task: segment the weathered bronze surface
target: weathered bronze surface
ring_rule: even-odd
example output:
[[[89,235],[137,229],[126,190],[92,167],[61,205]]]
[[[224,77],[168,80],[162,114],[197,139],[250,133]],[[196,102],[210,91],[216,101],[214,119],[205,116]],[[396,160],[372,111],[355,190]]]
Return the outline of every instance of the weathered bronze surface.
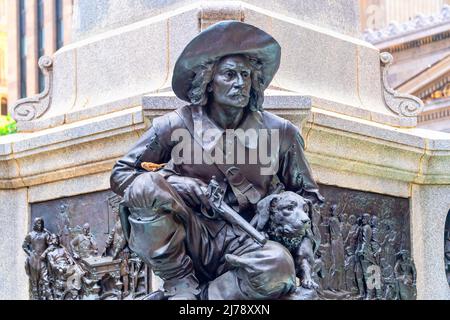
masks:
[[[85,278],[85,273],[70,254],[66,248],[61,245],[59,235],[52,234],[50,240],[49,245],[45,252],[41,256],[41,260],[47,264],[50,276],[50,285],[52,293],[54,299],[64,300],[71,299],[75,299],[81,296],[81,291],[84,284],[90,285],[90,281]]]
[[[94,193],[33,204],[31,212],[34,229],[26,237],[23,246],[29,256],[26,267],[30,280],[31,299],[55,299],[59,300],[80,299],[132,299],[139,298],[151,291],[150,268],[143,263],[141,259],[128,249],[118,217],[118,209],[121,198],[109,191]],[[42,221],[48,221],[47,228],[43,229]]]
[[[35,286],[32,292],[35,299],[67,298],[102,299],[136,298],[146,292],[145,299],[409,299],[414,299],[416,274],[409,252],[409,215],[408,200],[327,186],[317,186],[303,151],[304,145],[299,128],[263,109],[264,94],[279,66],[281,49],[276,40],[262,30],[238,21],[223,21],[203,31],[187,45],[175,65],[172,87],[176,95],[190,104],[153,120],[153,125],[114,167],[111,176],[111,187],[117,196],[108,191],[32,205],[32,217],[42,217],[49,222],[47,232],[37,223],[24,244],[24,250],[32,257],[46,251],[44,262],[34,265],[29,279]],[[164,281],[162,290],[151,292],[150,269]],[[251,156],[265,147],[270,153],[269,161]],[[69,269],[74,269],[77,281],[68,283]],[[52,279],[47,280],[46,270],[56,270]],[[182,131],[181,142],[173,136]]]
[[[320,288],[319,293],[322,297],[331,299],[342,298],[395,299],[415,299],[415,281],[416,277],[414,265],[408,257],[410,252],[409,211],[409,199],[400,198],[324,185],[320,185],[320,189],[326,200],[321,212],[322,216],[317,220],[321,236],[321,242],[319,250],[320,262],[319,278]],[[367,286],[368,281],[374,281],[376,285],[372,289]]]
[[[25,264],[25,268],[26,272],[29,277],[31,294],[32,299],[38,300],[39,299],[52,299],[48,274],[48,267],[41,257],[46,250],[50,241],[50,232],[44,227],[45,223],[41,217],[36,217],[33,221],[32,230],[26,237],[23,243],[22,247],[27,256]]]
[[[112,207],[109,203],[109,198],[116,196],[110,191],[104,191],[89,194],[32,204],[31,214],[32,220],[36,217],[41,217],[45,220],[47,229],[61,236],[61,242],[72,254],[70,241],[80,234],[82,234],[82,228],[85,223],[89,223],[92,234],[99,248],[99,253],[103,252],[103,246],[107,241],[109,233],[113,228],[115,223],[115,219]]]
[[[247,24],[236,21],[223,21],[204,30],[187,45],[175,64],[172,85],[175,94],[190,104],[154,120],[153,126],[130,151],[114,166],[111,178],[111,189],[123,197],[129,210],[130,233],[129,245],[164,281],[164,296],[168,299],[275,299],[289,297],[302,299],[315,296],[303,289],[315,291],[309,261],[313,260],[313,249],[302,232],[294,241],[300,244],[293,249],[300,262],[296,264],[287,248],[274,239],[266,240],[248,224],[252,220],[258,223],[257,204],[273,192],[277,178],[287,191],[297,192],[298,202],[319,204],[322,199],[303,153],[303,141],[299,129],[289,122],[263,110],[264,90],[268,87],[280,64],[281,49],[277,41],[264,31]],[[260,150],[267,145],[274,169],[260,158],[250,161],[252,150]],[[215,190],[223,190],[211,203],[206,191],[213,181]],[[144,170],[146,163],[167,164],[159,170]],[[180,145],[172,136],[180,130],[187,135]],[[256,131],[256,136],[241,139],[237,132]],[[296,287],[296,265],[301,277],[301,287]],[[179,162],[176,151],[181,145],[183,159]],[[199,154],[204,158],[199,162],[189,160]],[[262,132],[268,131],[272,139],[264,139]],[[278,235],[287,239],[292,235],[287,232]],[[263,173],[264,169],[273,169],[272,173]],[[269,213],[268,225],[274,221]],[[234,160],[234,154],[242,156]],[[210,136],[211,130],[218,134]]]
[[[278,241],[288,248],[294,259],[296,274],[303,282],[305,288],[299,295],[303,298],[346,299],[368,298],[377,299],[415,299],[415,274],[414,263],[410,260],[409,209],[408,199],[400,198],[324,185],[319,186],[326,200],[322,208],[315,206],[302,206],[305,200],[297,194],[275,190],[271,196],[265,198],[258,203],[258,210],[261,214],[252,223],[256,229],[270,239]],[[29,273],[33,299],[138,299],[151,291],[150,278],[150,268],[134,253],[127,246],[118,216],[118,207],[120,198],[107,191],[36,204],[32,205],[33,229],[24,241],[24,248],[42,251],[39,272]],[[68,218],[79,216],[81,221],[93,222],[95,217],[85,212],[75,212],[78,204],[97,199],[99,213],[109,205],[109,213],[117,218],[105,242],[98,244],[100,255],[83,260],[76,260],[66,247],[61,245],[60,237],[52,233],[58,232],[64,235],[64,230],[81,230],[80,226],[73,226],[69,223],[65,228],[57,227],[54,217],[60,215],[62,203]],[[367,292],[367,285],[356,252],[364,243],[362,217],[365,212],[370,213],[370,223],[365,225],[366,233],[369,225],[372,235],[370,240],[366,239],[370,246],[364,250],[373,256],[368,266],[375,271],[378,265],[380,274],[372,274],[374,281],[380,280],[380,287]],[[280,209],[286,201],[296,202],[292,214],[282,215]],[[41,220],[36,220],[36,216],[43,213],[53,221],[45,224],[46,228],[41,229]],[[343,269],[344,279],[338,279],[338,271]],[[343,246],[346,252],[340,256],[336,256]],[[103,224],[108,224],[108,219],[104,219]],[[79,234],[73,232],[72,239]],[[318,285],[317,296],[314,290]],[[286,224],[293,227],[285,229]],[[303,221],[299,225],[294,221]],[[446,259],[450,258],[446,250]],[[250,237],[244,234],[243,238]]]
[[[298,129],[290,123],[263,110],[264,92],[279,67],[281,49],[277,41],[265,32],[250,25],[235,21],[222,21],[203,31],[186,46],[175,64],[172,86],[177,97],[188,102],[186,106],[154,120],[153,126],[113,168],[111,179],[112,190],[125,198],[122,221],[130,224],[129,245],[164,281],[163,297],[171,299],[312,299],[317,297],[316,290],[322,298],[349,298],[355,295],[361,299],[382,299],[386,294],[381,286],[381,264],[394,269],[393,282],[389,294],[394,298],[413,298],[415,288],[415,272],[405,251],[395,260],[398,250],[409,248],[409,237],[403,232],[397,233],[396,226],[409,226],[408,221],[391,221],[393,216],[408,217],[408,209],[394,201],[399,208],[389,208],[390,200],[363,195],[359,200],[355,193],[340,191],[347,195],[325,208],[320,208],[323,199],[314,180],[303,152],[303,140]],[[249,162],[251,149],[260,150],[265,142],[272,151],[274,141],[264,141],[262,131],[269,129],[271,137],[280,135],[271,157],[276,169],[271,173],[262,174],[263,162]],[[239,138],[236,129],[243,131],[258,130],[256,137]],[[352,207],[348,221],[342,212],[347,206]],[[180,140],[173,137],[180,130],[187,134]],[[245,156],[237,160],[231,156],[240,152]],[[207,158],[192,162],[199,154]],[[300,287],[296,286],[296,275],[300,280]],[[339,195],[334,192],[328,201]],[[260,235],[266,233],[267,242]],[[384,223],[380,227],[377,217]]]

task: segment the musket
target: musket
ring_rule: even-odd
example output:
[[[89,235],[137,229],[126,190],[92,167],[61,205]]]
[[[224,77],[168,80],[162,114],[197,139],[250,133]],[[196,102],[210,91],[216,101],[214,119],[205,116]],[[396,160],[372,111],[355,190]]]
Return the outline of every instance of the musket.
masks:
[[[249,223],[237,212],[228,205],[223,200],[225,193],[225,189],[221,188],[218,182],[216,181],[215,176],[213,176],[207,188],[206,193],[209,203],[211,207],[212,216],[205,207],[202,207],[202,214],[211,219],[215,219],[220,218],[237,227],[248,234],[252,238],[262,246],[267,242],[267,239]]]

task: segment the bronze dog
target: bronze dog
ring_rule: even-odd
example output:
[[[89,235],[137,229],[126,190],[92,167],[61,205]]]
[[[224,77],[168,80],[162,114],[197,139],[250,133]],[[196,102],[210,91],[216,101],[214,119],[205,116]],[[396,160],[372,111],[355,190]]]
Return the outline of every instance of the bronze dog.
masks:
[[[312,280],[312,275],[314,264],[314,256],[310,215],[312,210],[312,203],[298,194],[290,191],[286,191],[279,194],[273,194],[262,199],[257,206],[258,215],[256,228],[260,231],[265,232],[270,240],[276,241],[284,245],[291,253],[294,259],[296,269],[296,273],[300,280],[301,286],[308,289],[315,289],[319,286]]]

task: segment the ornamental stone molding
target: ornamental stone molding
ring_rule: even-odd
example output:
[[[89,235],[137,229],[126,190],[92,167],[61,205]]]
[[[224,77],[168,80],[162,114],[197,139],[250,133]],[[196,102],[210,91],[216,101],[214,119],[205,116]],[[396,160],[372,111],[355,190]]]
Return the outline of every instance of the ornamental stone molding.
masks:
[[[418,98],[412,95],[406,94],[402,94],[398,92],[391,88],[388,82],[388,73],[390,65],[393,63],[393,57],[390,53],[386,52],[382,52],[380,55],[382,74],[382,79],[381,77],[383,91],[383,95],[386,105],[391,111],[400,116],[409,117],[416,117],[422,110],[424,106],[423,102]]]
[[[439,13],[427,16],[422,14],[419,14],[411,20],[403,23],[399,23],[394,21],[389,23],[386,27],[378,30],[366,29],[363,33],[363,39],[368,42],[375,44],[416,33],[416,32],[423,31],[444,25],[450,23],[450,5],[444,5]]]
[[[12,114],[14,119],[19,122],[22,121],[29,121],[37,119],[44,115],[50,107],[52,98],[53,70],[53,61],[51,57],[47,56],[42,56],[38,62],[39,67],[44,75],[45,79],[44,86],[44,90],[40,93],[34,96],[17,100],[12,109]]]

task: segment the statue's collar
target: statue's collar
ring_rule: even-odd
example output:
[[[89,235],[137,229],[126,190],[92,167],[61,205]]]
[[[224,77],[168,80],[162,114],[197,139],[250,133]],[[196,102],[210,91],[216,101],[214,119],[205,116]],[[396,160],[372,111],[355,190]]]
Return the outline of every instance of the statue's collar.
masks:
[[[194,127],[194,131],[196,135],[202,143],[202,148],[209,151],[212,150],[222,136],[227,131],[220,127],[210,118],[205,110],[206,107],[190,106]],[[243,120],[236,130],[242,130],[244,134],[236,134],[238,141],[247,148],[252,149],[256,149],[258,145],[259,129],[266,129],[264,122],[262,113],[258,111],[246,112]]]

